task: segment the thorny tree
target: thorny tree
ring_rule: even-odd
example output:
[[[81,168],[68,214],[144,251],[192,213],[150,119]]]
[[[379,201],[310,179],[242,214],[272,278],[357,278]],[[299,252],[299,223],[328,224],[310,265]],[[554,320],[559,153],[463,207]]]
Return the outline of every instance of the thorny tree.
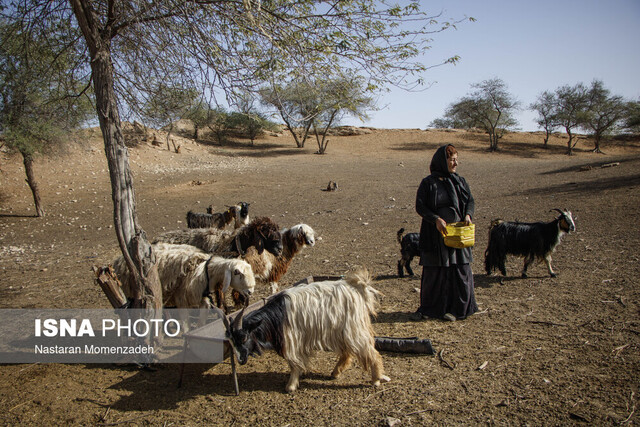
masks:
[[[508,92],[506,84],[500,79],[494,78],[471,85],[476,90],[450,105],[445,112],[443,120],[437,121],[433,124],[456,125],[467,129],[476,128],[484,130],[489,136],[490,142],[490,151],[498,151],[498,140],[505,134],[507,130],[515,128],[518,123],[514,116],[515,111],[519,108],[519,102]]]
[[[121,114],[133,114],[149,94],[148,85],[161,81],[178,88],[180,82],[186,87],[193,87],[209,93],[222,91],[231,103],[237,90],[254,90],[266,81],[273,82],[300,80],[306,75],[327,75],[329,70],[354,69],[366,77],[372,89],[382,88],[389,84],[410,88],[422,81],[421,73],[429,68],[419,56],[429,48],[431,34],[455,27],[456,22],[444,21],[421,10],[419,2],[410,3],[403,7],[391,5],[386,1],[360,0],[356,1],[276,0],[268,2],[249,0],[159,0],[154,2],[113,0],[55,0],[44,2],[36,0],[18,0],[2,11],[5,19],[29,21],[33,25],[42,25],[52,17],[77,24],[78,36],[76,42],[85,45],[87,54],[85,67],[89,67],[95,93],[97,114],[102,132],[111,180],[115,230],[125,261],[137,280],[135,299],[138,306],[161,307],[162,299],[153,252],[137,217],[134,188],[129,166],[129,158],[121,127]],[[434,61],[432,66],[458,60],[453,58]]]
[[[70,131],[78,126],[88,118],[93,107],[88,96],[75,96],[83,90],[77,86],[78,81],[73,77],[73,65],[78,58],[75,51],[68,49],[63,52],[58,52],[51,47],[37,28],[30,28],[22,22],[0,22],[0,137],[7,148],[21,154],[27,182],[32,193],[37,217],[43,217],[45,213],[34,168],[34,157],[39,154],[54,154],[64,142]],[[68,25],[52,19],[46,29],[48,37],[54,35],[59,40],[65,40],[68,35]]]
[[[538,113],[536,121],[539,127],[543,128],[545,132],[545,136],[543,144],[544,148],[548,148],[548,142],[551,135],[558,126],[558,125],[554,116],[555,112],[555,106],[556,102],[554,93],[547,91],[543,91],[538,97],[536,101],[530,105],[530,108]]]

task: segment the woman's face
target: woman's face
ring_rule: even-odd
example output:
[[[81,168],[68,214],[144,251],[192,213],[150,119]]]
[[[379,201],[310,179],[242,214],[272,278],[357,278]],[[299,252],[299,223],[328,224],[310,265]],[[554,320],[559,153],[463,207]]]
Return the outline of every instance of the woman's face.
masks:
[[[458,154],[456,153],[447,158],[448,171],[451,173],[455,173],[458,165]]]

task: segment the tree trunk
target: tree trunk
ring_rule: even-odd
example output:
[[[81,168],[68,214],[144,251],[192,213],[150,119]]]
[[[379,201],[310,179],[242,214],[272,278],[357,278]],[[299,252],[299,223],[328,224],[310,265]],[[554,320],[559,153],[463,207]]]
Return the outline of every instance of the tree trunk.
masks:
[[[548,142],[550,138],[550,131],[547,129],[545,129],[545,136],[543,146],[544,149],[548,148]]]
[[[602,153],[600,146],[601,146],[602,134],[597,132],[594,135],[594,144],[595,146],[593,152],[598,153]]]
[[[37,182],[35,178],[35,174],[33,168],[33,159],[32,155],[21,151],[23,158],[23,162],[26,176],[26,180],[31,190],[33,196],[36,214],[37,217],[45,217],[45,212],[42,205]]]
[[[170,138],[173,128],[173,123],[170,123],[169,128],[167,135],[166,142],[167,146],[167,150],[170,151],[171,151],[170,142]]]
[[[567,155],[571,156],[573,154],[572,151],[573,145],[572,147],[573,138],[573,134],[571,133],[571,129],[567,128],[566,127],[566,131],[569,137]]]
[[[128,150],[124,142],[114,86],[110,44],[111,28],[101,28],[100,21],[89,0],[70,0],[72,7],[89,49],[98,117],[103,137],[111,182],[115,231],[124,259],[136,282],[133,292],[133,308],[161,309],[163,302],[154,253],[143,229],[138,225],[135,198],[132,177],[130,172]]]

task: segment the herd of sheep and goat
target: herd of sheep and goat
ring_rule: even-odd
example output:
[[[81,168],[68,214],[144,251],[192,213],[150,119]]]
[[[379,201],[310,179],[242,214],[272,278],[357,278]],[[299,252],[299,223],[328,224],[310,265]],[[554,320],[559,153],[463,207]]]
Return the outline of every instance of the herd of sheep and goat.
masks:
[[[211,208],[205,213],[187,212],[187,229],[166,232],[157,237],[152,243],[165,305],[180,308],[215,308],[229,311],[224,295],[230,291],[235,305],[247,306],[248,300],[256,285],[271,287],[272,295],[264,306],[244,316],[244,308],[231,322],[223,315],[228,338],[240,363],[245,364],[250,355],[260,355],[265,350],[273,350],[286,359],[292,371],[285,390],[292,392],[298,388],[300,374],[309,370],[313,353],[319,349],[334,351],[340,356],[331,376],[337,377],[356,359],[365,370],[370,371],[372,384],[377,386],[390,380],[384,373],[382,359],[375,347],[371,316],[376,314],[378,292],[371,285],[371,274],[364,268],[353,271],[340,280],[325,280],[288,288],[277,293],[278,284],[296,255],[307,246],[314,246],[316,239],[314,230],[305,223],[282,229],[268,217],[259,217],[249,221],[248,203],[242,202],[220,213],[213,213]],[[565,233],[576,230],[571,211],[555,209],[560,215],[550,222],[525,223],[496,220],[491,223],[488,246],[485,252],[485,268],[488,275],[497,269],[506,276],[505,260],[507,254],[524,257],[523,278],[533,260],[544,260],[551,276],[556,277],[551,265],[551,254]],[[404,270],[413,275],[410,265],[412,258],[419,255],[418,233],[405,234],[402,228],[397,234],[401,249],[401,258],[398,262],[398,276],[403,277]],[[126,296],[131,297],[133,280],[122,257],[114,261],[113,266]],[[233,231],[224,230],[231,223],[234,227]]]

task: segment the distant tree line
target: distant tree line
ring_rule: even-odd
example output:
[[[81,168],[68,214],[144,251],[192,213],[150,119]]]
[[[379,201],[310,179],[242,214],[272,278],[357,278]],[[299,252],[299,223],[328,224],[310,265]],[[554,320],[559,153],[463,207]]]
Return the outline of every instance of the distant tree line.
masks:
[[[574,85],[564,85],[552,91],[543,91],[528,108],[537,113],[537,123],[545,132],[543,144],[546,149],[550,135],[561,128],[568,134],[567,154],[571,155],[577,141],[575,134],[577,130],[582,130],[594,138],[594,152],[600,152],[603,141],[613,134],[624,132],[636,133],[640,132],[640,101],[627,101],[621,96],[612,94],[600,80],[594,80],[589,87],[581,83]],[[498,142],[506,132],[517,128],[518,123],[513,114],[521,109],[521,104],[508,90],[506,84],[501,79],[495,78],[471,85],[473,90],[467,95],[449,105],[442,118],[435,119],[430,123],[430,127],[439,128],[480,129],[489,135],[490,151],[498,151]]]

